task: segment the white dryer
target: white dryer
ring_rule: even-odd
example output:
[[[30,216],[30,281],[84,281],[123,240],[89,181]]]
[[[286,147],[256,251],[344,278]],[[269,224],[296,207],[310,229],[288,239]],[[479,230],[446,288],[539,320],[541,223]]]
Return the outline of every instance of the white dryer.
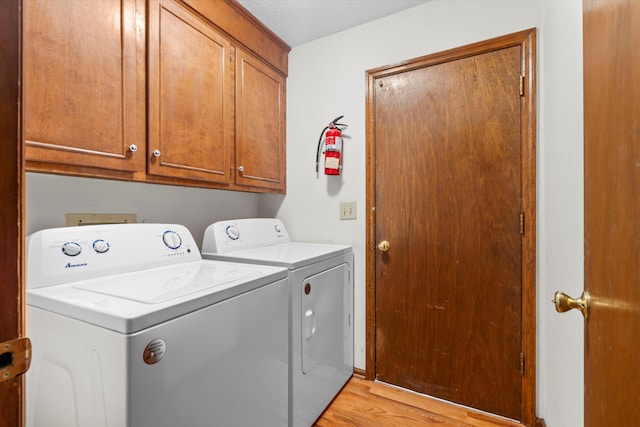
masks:
[[[59,228],[38,231],[27,238],[27,330],[33,345],[33,360],[26,379],[27,427],[136,427],[285,426],[288,422],[288,299],[287,269],[280,267],[249,265],[203,260],[189,231],[184,226],[168,224],[131,224]]]
[[[351,245],[292,242],[282,222],[277,219],[240,219],[213,223],[206,229],[202,246],[202,257],[212,259],[286,267],[289,272],[290,297],[291,309],[289,364],[290,371],[289,408],[289,425],[295,427],[309,427],[317,419],[353,373],[353,255]]]

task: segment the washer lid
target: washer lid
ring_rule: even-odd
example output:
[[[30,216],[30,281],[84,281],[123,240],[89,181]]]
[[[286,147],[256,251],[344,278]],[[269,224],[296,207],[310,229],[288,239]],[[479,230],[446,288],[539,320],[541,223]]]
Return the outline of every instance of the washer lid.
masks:
[[[298,242],[289,242],[280,244],[232,252],[228,252],[222,255],[203,253],[204,258],[261,264],[264,265],[273,265],[285,267],[291,270],[296,269],[334,257],[352,252],[352,247],[348,245],[329,244]]]
[[[287,270],[281,267],[253,265],[204,260],[174,266],[162,267],[138,272],[114,275],[102,278],[27,290],[27,304],[125,334],[136,332],[274,282],[287,277]]]
[[[247,281],[257,276],[258,272],[240,268],[221,268],[215,265],[204,266],[200,265],[188,265],[170,269],[163,268],[143,273],[144,277],[140,277],[141,273],[125,275],[116,280],[112,278],[104,278],[70,285],[74,288],[147,304],[154,304],[161,303],[186,296],[193,293],[221,286],[231,282],[240,281]]]

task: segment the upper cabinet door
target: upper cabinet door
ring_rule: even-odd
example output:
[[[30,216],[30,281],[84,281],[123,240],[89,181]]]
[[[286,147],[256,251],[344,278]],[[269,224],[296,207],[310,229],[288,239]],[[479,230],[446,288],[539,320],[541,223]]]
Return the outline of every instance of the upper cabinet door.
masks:
[[[252,186],[285,192],[286,188],[285,178],[286,174],[285,113],[285,78],[257,58],[236,48],[237,57],[236,62],[236,178],[235,183],[239,186]]]
[[[24,0],[23,5],[24,39],[23,54],[23,125],[28,169],[56,171],[58,167],[76,166],[129,172],[144,169],[145,109],[144,18],[144,0],[55,1],[45,0]]]
[[[210,26],[173,0],[150,0],[148,15],[148,78],[149,114],[148,173],[167,177],[230,184],[232,167],[233,125],[233,49],[229,41],[219,34]]]

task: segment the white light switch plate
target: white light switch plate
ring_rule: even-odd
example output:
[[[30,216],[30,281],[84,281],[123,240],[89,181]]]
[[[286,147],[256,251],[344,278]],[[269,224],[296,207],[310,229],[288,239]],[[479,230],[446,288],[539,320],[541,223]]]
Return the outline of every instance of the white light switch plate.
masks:
[[[340,202],[340,219],[343,220],[352,219],[356,219],[356,204],[355,200],[350,202]]]

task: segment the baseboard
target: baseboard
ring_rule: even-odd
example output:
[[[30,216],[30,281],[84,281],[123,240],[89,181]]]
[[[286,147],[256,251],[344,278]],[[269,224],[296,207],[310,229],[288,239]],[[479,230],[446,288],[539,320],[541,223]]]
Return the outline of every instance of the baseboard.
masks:
[[[365,377],[366,371],[362,369],[356,368],[354,366],[353,370],[354,374],[363,377]]]

